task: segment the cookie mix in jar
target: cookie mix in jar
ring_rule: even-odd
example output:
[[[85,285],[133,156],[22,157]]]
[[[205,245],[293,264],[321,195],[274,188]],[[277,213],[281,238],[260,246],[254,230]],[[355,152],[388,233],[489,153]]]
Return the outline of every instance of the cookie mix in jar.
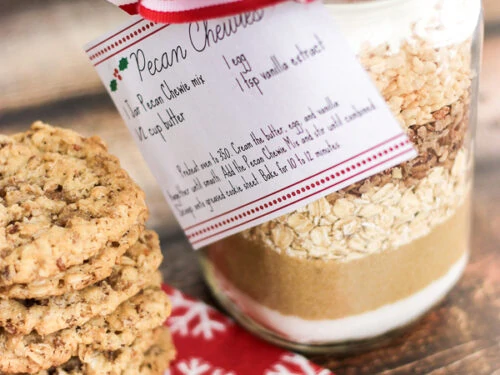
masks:
[[[267,339],[294,348],[306,351],[346,350],[371,343],[411,323],[439,302],[458,281],[467,263],[469,251],[469,228],[473,157],[472,138],[476,119],[478,67],[481,47],[482,21],[480,0],[379,0],[355,1],[326,1],[333,20],[341,29],[397,119],[419,152],[417,158],[327,196],[293,212],[217,242],[200,252],[206,278],[216,297],[242,324]]]

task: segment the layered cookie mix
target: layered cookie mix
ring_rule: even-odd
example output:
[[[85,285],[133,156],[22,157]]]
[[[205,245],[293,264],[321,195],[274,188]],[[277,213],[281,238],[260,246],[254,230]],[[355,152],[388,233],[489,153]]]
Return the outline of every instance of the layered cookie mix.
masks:
[[[472,164],[470,132],[474,109],[471,105],[476,73],[473,58],[473,34],[480,8],[472,9],[477,13],[473,23],[461,26],[460,32],[452,33],[438,22],[430,10],[442,11],[449,0],[432,0],[432,9],[411,0],[396,6],[417,7],[413,16],[407,14],[397,39],[393,34],[370,36],[356,21],[376,19],[388,10],[373,3],[332,5],[332,12],[357,51],[360,60],[418,151],[418,157],[319,200],[303,208],[218,242],[204,250],[203,263],[209,283],[222,303],[246,324],[285,344],[331,345],[373,338],[410,323],[443,298],[460,277],[468,259],[469,215]]]
[[[162,374],[176,354],[167,329],[162,327],[171,311],[170,301],[161,288],[161,276],[158,270],[162,257],[157,233],[143,229],[148,215],[143,193],[120,166],[118,160],[109,154],[103,142],[97,137],[85,138],[71,131],[52,127],[42,123],[35,123],[28,132],[11,136],[1,136],[0,149],[0,238],[0,332],[0,374]]]

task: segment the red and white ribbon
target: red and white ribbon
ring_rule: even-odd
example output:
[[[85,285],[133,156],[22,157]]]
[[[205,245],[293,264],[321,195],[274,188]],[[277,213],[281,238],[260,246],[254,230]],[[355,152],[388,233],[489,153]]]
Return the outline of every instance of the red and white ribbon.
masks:
[[[250,11],[282,2],[287,0],[108,0],[130,14],[138,14],[145,18],[158,23],[184,23],[230,15]],[[315,0],[298,0],[305,3]]]

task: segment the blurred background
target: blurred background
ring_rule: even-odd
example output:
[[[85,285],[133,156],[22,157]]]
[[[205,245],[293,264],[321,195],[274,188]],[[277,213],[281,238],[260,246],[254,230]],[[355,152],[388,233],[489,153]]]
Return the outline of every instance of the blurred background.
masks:
[[[178,233],[178,227],[169,210],[154,179],[150,173],[92,66],[83,51],[84,44],[126,21],[128,16],[104,0],[3,0],[0,20],[0,133],[10,133],[25,130],[34,121],[39,119],[54,125],[72,128],[86,135],[97,134],[107,142],[112,153],[120,157],[123,165],[138,182],[146,192],[151,213],[150,226],[157,230],[165,237]],[[478,163],[478,185],[497,185],[500,176],[500,0],[484,0],[487,24],[480,101],[480,116],[477,147]]]

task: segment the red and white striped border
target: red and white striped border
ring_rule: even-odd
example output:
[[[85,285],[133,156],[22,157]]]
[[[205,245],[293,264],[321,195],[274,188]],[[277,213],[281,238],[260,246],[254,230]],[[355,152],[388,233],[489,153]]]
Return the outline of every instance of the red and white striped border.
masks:
[[[394,163],[394,159],[399,159],[415,151],[411,142],[403,132],[397,136],[391,138],[382,143],[367,150],[345,161],[265,196],[231,210],[189,227],[183,228],[190,242],[195,246],[210,239],[261,219],[269,215],[341,185],[348,186],[359,176],[367,173],[376,168],[382,170]]]
[[[169,26],[168,24],[159,24],[141,18],[117,32],[98,42],[95,42],[87,47],[86,52],[91,62],[96,66],[104,62],[123,51]]]
[[[275,4],[285,0],[196,0],[192,2],[199,4],[207,2],[214,5],[201,8],[181,6],[186,1],[172,0],[148,0],[148,2],[167,3],[173,3],[169,6],[176,11],[170,12],[163,12],[157,17],[152,15],[157,11],[144,7],[142,2],[125,0],[112,0],[112,2],[121,7],[135,7],[134,13],[140,13],[142,18],[136,17],[136,21],[102,40],[87,45],[86,52],[92,63],[96,66],[154,34],[169,26],[170,23],[175,23],[192,22],[197,20],[218,17],[225,15],[234,14]],[[182,18],[185,12],[191,13],[192,19]],[[299,0],[303,3],[315,1],[313,0]],[[223,10],[226,14],[221,13]],[[174,19],[166,19],[172,17]]]
[[[273,5],[287,0],[108,0],[130,14],[138,14],[147,19],[160,23],[184,23],[226,16],[255,10],[264,7]],[[307,3],[315,0],[300,0],[300,2]]]

